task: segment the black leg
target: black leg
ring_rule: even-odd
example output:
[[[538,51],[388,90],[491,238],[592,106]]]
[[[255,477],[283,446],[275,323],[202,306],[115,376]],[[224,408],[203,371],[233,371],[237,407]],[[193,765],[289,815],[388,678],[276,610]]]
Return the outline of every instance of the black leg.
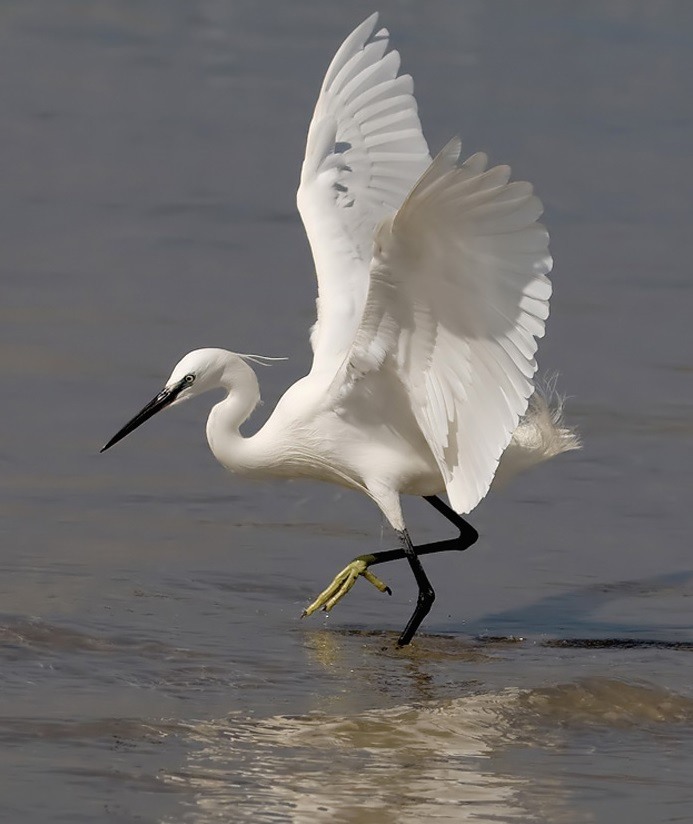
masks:
[[[406,558],[415,576],[419,590],[416,608],[407,625],[398,640],[398,646],[407,645],[430,610],[435,598],[435,593],[419,560],[419,556],[446,551],[464,551],[476,542],[479,534],[471,525],[436,496],[424,496],[426,500],[439,512],[458,528],[460,535],[455,538],[417,546],[413,546],[407,530],[397,533],[401,543],[400,548],[362,555],[355,558],[349,566],[343,570],[319,597],[304,610],[302,618],[321,608],[325,610],[330,609],[350,590],[359,575],[363,575],[381,591],[391,594],[389,588],[367,571],[370,566]]]
[[[426,500],[460,530],[460,535],[454,539],[414,547],[406,530],[398,534],[402,543],[402,549],[374,553],[370,565],[392,560],[398,557],[407,557],[419,587],[419,592],[415,610],[397,642],[400,647],[409,644],[423,620],[430,610],[435,599],[435,593],[422,566],[418,556],[436,552],[453,550],[462,551],[468,548],[478,539],[478,532],[466,521],[436,496],[426,496]]]
[[[419,592],[415,609],[405,628],[397,641],[397,646],[404,646],[409,644],[421,623],[430,610],[435,598],[435,593],[422,566],[408,533],[406,529],[398,533],[403,547],[403,551],[409,563],[418,584]]]
[[[459,529],[460,533],[459,540],[466,542],[466,546],[458,546],[457,550],[463,550],[474,544],[479,536],[477,530],[473,527],[461,516],[454,511],[437,496],[424,496],[424,499]]]
[[[478,531],[440,499],[436,496],[425,496],[424,499],[453,524],[457,527],[460,533],[458,537],[441,541],[415,546],[414,550],[417,556],[447,551],[464,551],[473,545],[479,537]],[[359,556],[357,560],[364,560],[371,566],[383,563],[406,558],[407,556],[403,548],[398,548]]]

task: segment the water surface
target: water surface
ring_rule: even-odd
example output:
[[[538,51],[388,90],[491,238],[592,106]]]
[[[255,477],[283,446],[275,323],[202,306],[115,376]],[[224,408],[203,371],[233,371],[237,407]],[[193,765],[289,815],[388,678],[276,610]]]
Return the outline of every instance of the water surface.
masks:
[[[581,429],[586,448],[543,467],[482,504],[471,518],[483,537],[470,553],[425,560],[439,598],[414,646],[398,652],[392,645],[416,597],[410,574],[401,563],[382,571],[394,594],[388,599],[361,582],[328,619],[298,620],[302,608],[354,554],[390,545],[392,536],[368,501],[335,488],[305,483],[250,485],[217,467],[204,442],[205,399],[170,412],[101,457],[99,446],[156,391],[182,353],[204,344],[291,358],[262,372],[262,422],[283,390],[309,367],[307,332],[315,313],[311,263],[293,201],[307,124],[324,69],[341,38],[372,10],[366,3],[291,2],[7,0],[0,4],[0,101],[3,137],[0,164],[0,379],[2,383],[0,607],[0,809],[3,820],[28,822],[421,822],[670,822],[693,820],[692,600],[690,474],[693,440],[693,360],[690,333],[693,109],[693,9],[681,2],[382,2],[380,8],[415,79],[424,127],[433,151],[458,131],[470,152],[482,149],[534,182],[546,206],[556,264],[551,322],[540,351],[542,371],[559,371],[571,421]],[[421,501],[405,506],[410,530],[421,542],[448,535],[446,525]]]

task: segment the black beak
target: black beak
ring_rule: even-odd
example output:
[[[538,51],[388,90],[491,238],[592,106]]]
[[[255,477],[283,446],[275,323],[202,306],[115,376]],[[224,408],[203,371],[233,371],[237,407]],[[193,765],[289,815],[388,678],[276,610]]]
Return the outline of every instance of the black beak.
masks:
[[[186,383],[184,379],[172,387],[164,389],[135,416],[127,423],[104,445],[100,451],[102,453],[118,442],[158,412],[170,405],[180,393]]]

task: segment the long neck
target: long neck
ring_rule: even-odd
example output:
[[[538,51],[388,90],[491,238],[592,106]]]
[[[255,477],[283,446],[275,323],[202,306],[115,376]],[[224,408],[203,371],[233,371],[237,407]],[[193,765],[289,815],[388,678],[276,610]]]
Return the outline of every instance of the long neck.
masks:
[[[241,358],[234,356],[225,369],[220,381],[221,385],[228,393],[224,399],[212,408],[206,426],[206,434],[209,445],[217,460],[230,470],[238,472],[251,472],[254,468],[254,460],[247,447],[247,440],[239,433],[239,428],[250,415],[260,400],[259,385],[255,373]]]

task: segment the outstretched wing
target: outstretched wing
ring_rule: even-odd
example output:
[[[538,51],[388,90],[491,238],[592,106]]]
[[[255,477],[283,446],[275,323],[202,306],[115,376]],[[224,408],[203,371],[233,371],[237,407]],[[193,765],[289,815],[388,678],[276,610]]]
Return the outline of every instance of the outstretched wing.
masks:
[[[398,51],[388,51],[388,32],[384,28],[374,33],[379,15],[373,14],[342,43],[326,73],[309,130],[297,201],[313,254],[318,281],[318,319],[311,336],[314,353],[313,369],[338,368],[352,343],[362,315],[368,290],[374,231],[382,219],[396,211],[431,160],[422,134],[410,75],[397,76],[400,62]]]
[[[552,287],[548,278],[552,263],[548,250],[548,233],[537,221],[543,208],[528,182],[508,183],[510,170],[506,165],[486,170],[487,156],[478,153],[459,165],[460,143],[455,139],[435,159],[394,217],[382,223],[377,234],[366,307],[345,367],[335,379],[334,390],[348,394],[365,372],[393,367],[408,390],[412,411],[439,465],[453,509],[461,513],[471,511],[488,490],[501,455],[528,404],[534,386],[536,339],[542,336]]]

